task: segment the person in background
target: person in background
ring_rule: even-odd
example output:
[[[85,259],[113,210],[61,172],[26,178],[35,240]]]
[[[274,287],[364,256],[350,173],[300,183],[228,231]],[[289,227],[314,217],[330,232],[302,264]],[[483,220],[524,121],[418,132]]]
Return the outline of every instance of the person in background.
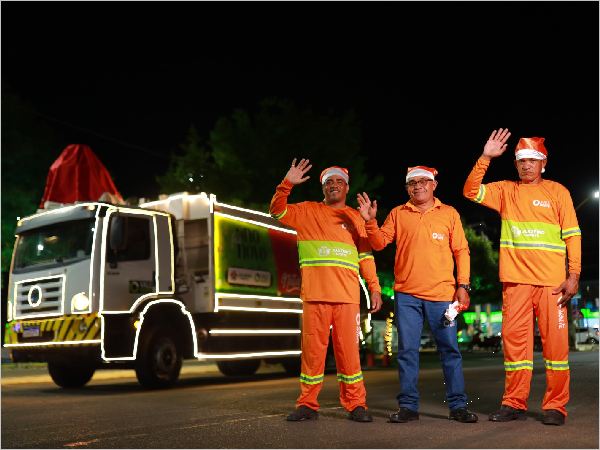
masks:
[[[301,295],[303,306],[301,381],[301,394],[297,400],[296,409],[285,418],[291,422],[318,418],[319,405],[317,398],[322,386],[330,329],[337,369],[341,404],[348,413],[348,418],[360,422],[372,422],[372,417],[367,411],[365,390],[359,352],[360,322],[360,293],[359,270],[366,282],[371,293],[372,313],[378,312],[382,305],[381,292],[375,264],[362,219],[357,211],[346,205],[346,196],[349,190],[349,174],[346,168],[334,166],[323,170],[320,177],[324,201],[288,204],[287,199],[293,186],[306,182],[311,176],[304,176],[312,166],[307,159],[301,159],[297,166],[295,158],[285,177],[277,188],[270,205],[271,217],[296,229],[302,278]]]
[[[397,395],[399,410],[390,415],[390,422],[401,423],[419,419],[419,394],[417,387],[419,368],[419,352],[421,331],[426,318],[440,353],[450,419],[465,423],[477,422],[478,417],[467,409],[467,399],[462,368],[462,357],[458,344],[456,322],[447,318],[444,313],[452,306],[456,313],[467,309],[470,303],[470,255],[468,245],[458,212],[452,207],[444,204],[433,195],[438,183],[435,178],[439,172],[435,169],[423,166],[409,167],[406,177],[406,189],[410,198],[409,202],[393,208],[380,229],[376,221],[377,201],[371,202],[367,194],[358,194],[358,209],[365,222],[370,244],[374,250],[381,250],[393,241],[397,245],[395,260],[395,313],[398,336],[398,370],[402,393]],[[454,263],[457,268],[457,281],[454,276]]]
[[[492,132],[480,156],[465,183],[463,193],[465,197],[499,212],[502,220],[500,243],[499,276],[503,283],[502,330],[505,359],[505,390],[500,410],[490,413],[489,420],[499,422],[527,419],[527,406],[533,367],[534,331],[534,313],[537,320],[543,346],[543,355],[546,367],[546,390],[542,405],[545,413],[541,422],[548,425],[563,425],[567,416],[565,405],[569,399],[570,373],[568,359],[568,330],[566,305],[577,292],[581,268],[581,234],[570,194],[561,184],[542,178],[547,162],[548,153],[544,145],[544,138],[520,138],[515,150],[515,165],[520,181],[503,181],[481,184],[491,160],[505,153],[510,132],[501,128]]]

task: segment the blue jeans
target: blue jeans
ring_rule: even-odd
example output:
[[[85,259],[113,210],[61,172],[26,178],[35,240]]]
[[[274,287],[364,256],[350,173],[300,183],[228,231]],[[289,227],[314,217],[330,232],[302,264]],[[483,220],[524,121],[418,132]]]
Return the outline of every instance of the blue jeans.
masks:
[[[419,352],[424,316],[427,321],[434,337],[441,359],[441,363],[446,389],[446,395],[447,403],[451,411],[461,407],[466,407],[467,398],[464,392],[465,385],[462,369],[462,356],[458,346],[456,322],[451,326],[445,326],[449,324],[443,314],[452,302],[429,301],[420,299],[411,295],[395,292],[395,311],[398,339],[398,347],[397,356],[401,393],[396,396],[399,406],[415,411],[419,409],[419,394],[417,388],[419,369]]]

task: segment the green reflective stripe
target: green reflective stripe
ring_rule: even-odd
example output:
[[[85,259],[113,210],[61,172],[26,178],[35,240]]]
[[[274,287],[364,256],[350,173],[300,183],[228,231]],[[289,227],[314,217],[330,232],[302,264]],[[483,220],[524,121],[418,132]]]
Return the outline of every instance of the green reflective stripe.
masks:
[[[358,256],[359,260],[362,261],[364,259],[370,258],[374,258],[372,253],[360,253]]]
[[[311,376],[301,373],[300,377],[300,381],[303,383],[312,385],[322,383],[324,378],[324,374],[313,376]]]
[[[525,249],[531,249],[564,253],[566,250],[566,244],[562,238],[562,233],[559,226],[538,222],[518,222],[510,220],[502,220],[500,247],[511,248],[518,250]]]
[[[570,229],[562,230],[562,236],[563,238],[577,235],[581,235],[581,231],[580,228],[572,228]]]
[[[282,213],[278,214],[271,214],[271,217],[276,220],[280,220],[287,212],[287,207]]]
[[[568,361],[555,361],[545,360],[546,368],[550,370],[569,370],[569,365]]]
[[[525,360],[522,361],[510,362],[505,361],[504,365],[505,367],[505,371],[528,370],[533,370],[533,361]]]
[[[485,196],[485,193],[486,189],[484,185],[480,185],[479,192],[477,196],[472,200],[477,203],[481,203],[483,200]]]
[[[300,267],[314,267],[318,266],[337,267],[346,268],[358,273],[359,271],[359,266],[348,263],[339,262],[335,261],[327,260],[321,260],[317,261],[300,261]]]
[[[363,380],[363,376],[362,371],[354,375],[349,376],[341,373],[337,373],[337,376],[338,382],[342,382],[348,384],[352,384]]]
[[[358,261],[358,253],[356,247],[352,245],[333,241],[299,241],[298,246],[300,261],[300,267],[307,266],[334,266],[343,267],[358,272],[359,268]]]

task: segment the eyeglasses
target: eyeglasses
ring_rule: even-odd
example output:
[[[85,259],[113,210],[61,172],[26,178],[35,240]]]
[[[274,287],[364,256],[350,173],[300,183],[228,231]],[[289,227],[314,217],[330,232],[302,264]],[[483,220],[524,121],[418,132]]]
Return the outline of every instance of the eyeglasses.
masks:
[[[426,185],[429,182],[433,180],[427,179],[419,179],[421,180],[410,181],[405,185],[411,188],[413,188],[417,186],[417,185],[422,187]]]

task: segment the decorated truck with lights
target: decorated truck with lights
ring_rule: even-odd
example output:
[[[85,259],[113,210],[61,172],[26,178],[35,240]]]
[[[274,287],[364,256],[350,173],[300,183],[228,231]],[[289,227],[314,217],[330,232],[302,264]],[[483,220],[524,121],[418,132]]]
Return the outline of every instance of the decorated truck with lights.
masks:
[[[214,195],[182,193],[134,207],[102,201],[85,201],[43,210],[18,221],[9,281],[8,314],[4,345],[11,350],[13,361],[46,361],[50,375],[57,385],[67,388],[84,386],[96,370],[106,368],[134,369],[140,383],[147,388],[164,388],[176,383],[184,360],[214,361],[224,375],[250,375],[257,370],[261,361],[281,364],[289,374],[300,374],[302,304],[300,294],[301,281],[295,231],[275,221],[267,214],[217,202]]]

